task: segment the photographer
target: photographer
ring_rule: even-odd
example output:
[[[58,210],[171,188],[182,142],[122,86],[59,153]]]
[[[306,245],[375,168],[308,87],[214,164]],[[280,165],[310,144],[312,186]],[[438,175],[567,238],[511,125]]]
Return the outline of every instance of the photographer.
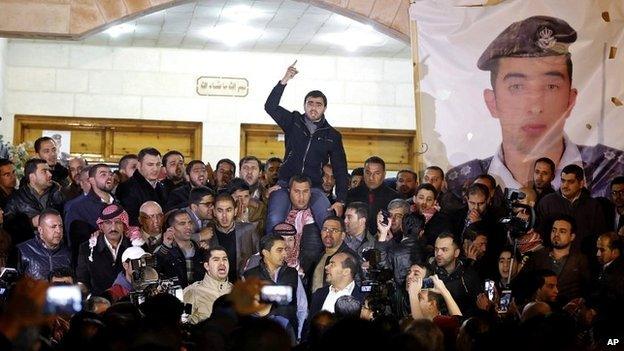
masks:
[[[112,286],[107,290],[113,302],[116,302],[128,296],[133,289],[133,269],[131,261],[141,259],[144,255],[148,255],[140,246],[133,246],[126,249],[122,254],[121,260],[123,268],[123,271],[119,272]]]

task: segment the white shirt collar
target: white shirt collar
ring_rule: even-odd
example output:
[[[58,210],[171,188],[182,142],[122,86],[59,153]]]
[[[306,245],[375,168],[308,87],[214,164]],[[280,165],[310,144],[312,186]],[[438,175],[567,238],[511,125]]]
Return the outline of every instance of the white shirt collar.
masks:
[[[116,261],[116,260],[121,242],[121,238],[119,243],[118,243],[116,248],[113,248],[111,243],[107,240],[106,236],[104,236],[104,240],[107,247],[111,253],[113,257],[114,261]]]
[[[515,179],[507,167],[504,162],[503,155],[502,144],[493,157],[487,173],[494,177],[501,189],[510,188],[518,189],[524,186]],[[580,152],[576,144],[570,141],[567,135],[564,134],[563,138],[564,142],[564,151],[555,172],[555,178],[551,183],[554,189],[559,189],[560,185],[560,175],[563,168],[570,164],[575,164],[582,167],[582,160]]]

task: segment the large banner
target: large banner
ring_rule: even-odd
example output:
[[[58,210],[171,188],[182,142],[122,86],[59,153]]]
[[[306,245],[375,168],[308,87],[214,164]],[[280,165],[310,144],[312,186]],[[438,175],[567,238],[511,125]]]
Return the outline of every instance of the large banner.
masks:
[[[594,0],[506,0],[494,6],[459,6],[460,1],[446,0],[419,0],[410,6],[410,16],[417,23],[421,84],[421,98],[423,138],[429,149],[424,155],[427,163],[446,167],[448,187],[456,192],[477,175],[487,173],[495,177],[501,187],[518,188],[531,185],[534,164],[537,159],[548,156],[557,166],[552,186],[559,188],[561,169],[570,163],[584,167],[587,185],[594,196],[606,196],[611,178],[624,174],[624,107],[619,105],[624,98],[624,0]]]

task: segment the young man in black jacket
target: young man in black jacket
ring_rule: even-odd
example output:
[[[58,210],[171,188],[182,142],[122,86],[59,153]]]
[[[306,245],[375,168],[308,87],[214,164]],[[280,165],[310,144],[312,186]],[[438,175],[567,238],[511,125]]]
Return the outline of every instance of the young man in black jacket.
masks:
[[[281,81],[273,88],[265,104],[265,110],[276,122],[285,133],[285,156],[279,171],[278,185],[282,188],[272,192],[269,199],[267,223],[266,227],[268,232],[278,223],[283,222],[288,212],[289,205],[287,188],[289,179],[296,174],[302,173],[311,178],[313,187],[311,203],[311,208],[316,222],[319,227],[332,209],[338,216],[342,215],[346,198],[348,181],[346,157],[340,133],[328,124],[324,114],[327,106],[327,99],[323,93],[315,90],[308,93],[304,100],[304,114],[294,111],[289,111],[279,105],[280,100],[286,85],[298,72],[293,64],[288,69]],[[332,165],[336,182],[336,201],[332,206],[321,188],[323,181],[323,166],[329,163]]]

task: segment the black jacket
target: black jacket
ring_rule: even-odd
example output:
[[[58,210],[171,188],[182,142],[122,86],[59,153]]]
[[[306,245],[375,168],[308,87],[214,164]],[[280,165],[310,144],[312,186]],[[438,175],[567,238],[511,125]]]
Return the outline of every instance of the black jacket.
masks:
[[[167,212],[173,209],[183,208],[189,206],[188,201],[189,201],[190,193],[192,189],[190,183],[185,182],[185,183],[177,187],[169,192],[167,198],[166,205],[163,212]]]
[[[84,242],[80,246],[76,271],[77,282],[85,284],[93,295],[101,295],[105,290],[109,289],[112,285],[119,272],[123,270],[121,262],[121,257],[126,248],[131,246],[129,239],[124,236],[119,244],[119,248],[116,259],[114,259],[104,240],[104,234],[99,234],[91,256],[91,249],[89,246],[89,241]]]
[[[164,245],[160,245],[155,251],[156,261],[156,270],[165,278],[177,278],[180,286],[185,287],[195,282],[203,279],[205,272],[203,267],[204,255],[204,250],[192,240],[191,242],[195,252],[192,258],[192,279],[188,280],[186,261],[183,251],[175,244],[170,248]]]
[[[161,182],[157,182],[155,188],[137,171],[135,171],[132,177],[125,182],[119,185],[115,194],[123,207],[127,212],[129,216],[130,225],[138,226],[139,209],[142,204],[147,201],[154,201],[164,208],[166,203],[165,189]]]
[[[43,280],[48,280],[50,272],[56,268],[67,267],[71,267],[71,257],[70,252],[66,245],[63,243],[53,250],[46,248],[38,235],[32,239],[17,245],[18,255],[18,272],[36,279]]]
[[[312,294],[309,311],[308,315],[309,319],[313,318],[322,308],[325,301],[329,293],[329,285],[321,288],[316,291]],[[350,295],[360,302],[362,305],[364,300],[365,294],[361,292],[361,287],[356,283]]]
[[[374,190],[370,190],[363,181],[358,187],[349,190],[346,205],[352,202],[358,201],[369,205],[368,210],[368,217],[367,219],[368,229],[370,233],[377,233],[377,213],[382,209],[386,209],[389,202],[396,198],[400,198],[399,194],[394,190],[386,185],[382,184]],[[371,204],[369,200],[372,196],[374,200]]]
[[[31,219],[39,214],[45,209],[51,208],[63,213],[64,197],[58,184],[52,182],[52,186],[48,190],[48,196],[46,205],[44,208],[32,192],[30,186],[24,185],[12,193],[5,210],[5,229],[12,235],[13,243],[16,244],[31,239],[35,234],[35,229],[31,223]]]
[[[313,187],[321,188],[324,164],[331,163],[336,181],[336,189],[337,201],[345,202],[347,195],[347,187],[348,181],[346,157],[342,141],[342,136],[338,131],[331,127],[324,117],[318,122],[316,131],[311,134],[305,124],[305,116],[297,111],[290,112],[279,105],[280,100],[286,86],[278,83],[270,93],[265,104],[265,110],[276,122],[285,134],[285,154],[283,162],[279,170],[279,180],[287,183],[293,175],[303,173],[311,178]]]
[[[325,253],[324,249],[323,251],[319,253],[319,254],[314,261],[310,266],[309,270],[305,272],[306,282],[305,281],[307,291],[309,296],[314,291],[310,291],[312,286],[313,277],[314,271],[316,267],[319,263]],[[348,247],[348,245],[343,241],[337,251],[332,255],[327,257],[322,266],[326,266],[334,255],[344,252],[351,254],[354,258],[358,259],[358,267],[361,266],[360,257],[358,254]],[[327,286],[326,277],[326,273],[323,269],[323,286]],[[356,281],[361,281],[361,272],[357,272],[356,277]]]
[[[449,273],[443,268],[437,266],[434,261],[433,266],[429,269],[442,280],[454,299],[458,305],[463,315],[469,317],[477,312],[476,300],[479,293],[483,292],[483,283],[475,271],[465,266],[462,261],[457,260],[455,271]]]

